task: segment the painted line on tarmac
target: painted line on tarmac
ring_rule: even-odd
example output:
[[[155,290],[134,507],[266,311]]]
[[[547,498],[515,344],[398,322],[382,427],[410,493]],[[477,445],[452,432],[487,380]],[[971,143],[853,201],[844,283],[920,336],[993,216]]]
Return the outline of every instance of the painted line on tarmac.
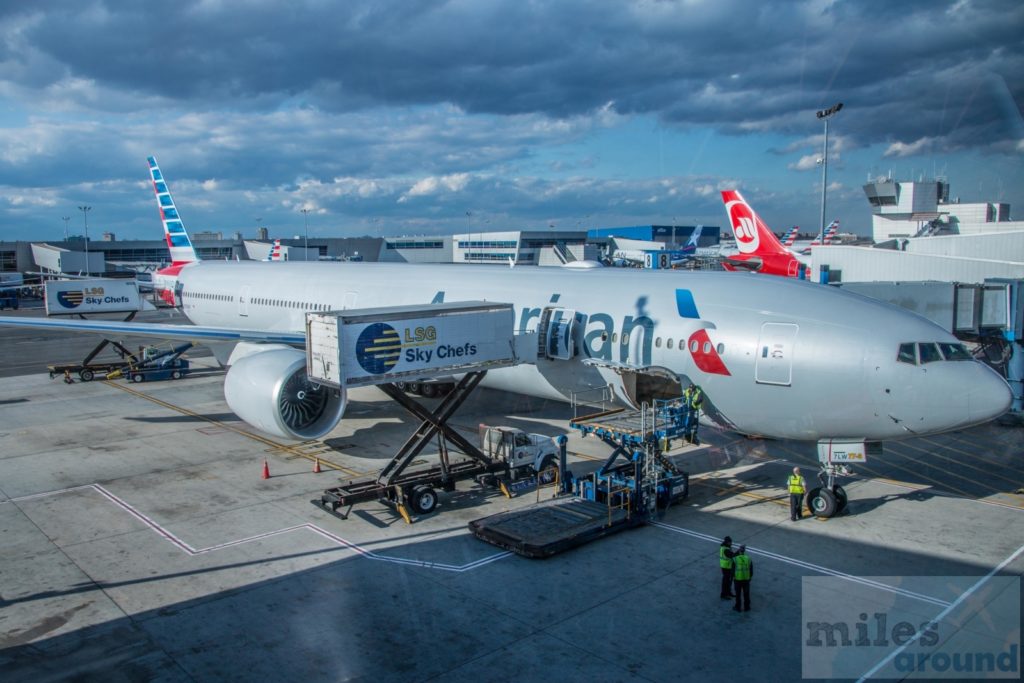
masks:
[[[930,622],[933,624],[937,624],[988,581],[993,576],[1004,569],[1008,565],[1019,557],[1024,551],[1024,544],[987,574],[979,579],[975,584],[951,603]],[[883,667],[890,662],[908,647],[918,640],[926,629],[922,628],[913,637],[893,651],[858,679],[857,683],[862,683],[873,676]]]
[[[318,456],[304,452],[300,449],[307,442],[294,446],[277,442],[272,439],[237,428],[217,420],[202,415],[183,407],[168,402],[132,388],[112,381],[106,381],[102,383],[133,395],[150,401],[168,409],[209,423],[239,435],[269,446],[271,450],[286,453],[296,457],[308,459],[311,463]],[[321,466],[343,472],[355,477],[361,476],[355,471],[325,459],[319,458]]]
[[[171,532],[125,501],[98,484],[84,485],[8,499],[0,504],[28,501],[45,497],[85,490],[96,491],[110,502],[123,510],[189,556],[197,556],[235,546],[297,531],[307,530],[332,541],[366,559],[402,565],[459,573],[467,572],[493,562],[514,555],[507,551],[484,557],[466,564],[458,565],[397,557],[378,554],[312,523],[306,523],[230,541],[203,548],[195,548]]]
[[[811,563],[750,546],[745,546],[748,552],[795,566],[847,580],[851,582],[918,600],[943,607],[948,607],[951,603],[938,598],[896,587],[869,579],[849,574]],[[654,522],[653,525],[670,531],[715,543],[721,545],[721,539],[702,533],[660,522]]]

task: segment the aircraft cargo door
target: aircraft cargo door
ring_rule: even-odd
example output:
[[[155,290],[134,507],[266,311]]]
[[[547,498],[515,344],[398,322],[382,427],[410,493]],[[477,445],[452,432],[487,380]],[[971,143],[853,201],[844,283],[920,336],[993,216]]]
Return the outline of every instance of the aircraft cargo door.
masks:
[[[793,356],[796,338],[798,330],[798,325],[785,323],[765,323],[762,328],[755,367],[755,378],[757,383],[787,386],[791,385]]]

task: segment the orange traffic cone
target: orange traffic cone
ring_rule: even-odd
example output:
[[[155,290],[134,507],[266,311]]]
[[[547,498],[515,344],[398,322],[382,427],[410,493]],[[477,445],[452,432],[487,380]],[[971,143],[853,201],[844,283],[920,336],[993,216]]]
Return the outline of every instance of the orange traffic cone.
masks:
[[[262,479],[269,479],[271,475],[270,475],[268,463],[266,459],[265,459],[262,472]]]
[[[317,458],[316,456],[313,471],[315,473],[321,473],[321,468],[319,460],[318,456]]]

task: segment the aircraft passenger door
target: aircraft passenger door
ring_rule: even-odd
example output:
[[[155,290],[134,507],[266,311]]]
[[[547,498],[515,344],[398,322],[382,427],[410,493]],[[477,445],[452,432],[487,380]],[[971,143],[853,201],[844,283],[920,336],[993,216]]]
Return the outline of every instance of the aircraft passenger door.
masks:
[[[757,383],[790,386],[792,381],[792,368],[795,343],[799,325],[786,323],[765,323],[762,327],[755,366],[755,379]]]
[[[239,304],[239,315],[243,317],[248,317],[248,305],[250,297],[250,293],[251,287],[247,285],[242,287],[238,302]]]
[[[551,307],[546,307],[542,312],[538,332],[539,340],[543,345],[540,356],[553,359],[568,360],[576,356],[576,346],[575,341],[577,322],[575,310]]]

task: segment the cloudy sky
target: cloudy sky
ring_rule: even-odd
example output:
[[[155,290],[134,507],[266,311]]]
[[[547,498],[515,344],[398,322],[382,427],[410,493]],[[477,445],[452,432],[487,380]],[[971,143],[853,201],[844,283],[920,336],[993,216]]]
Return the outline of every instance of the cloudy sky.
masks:
[[[60,239],[69,215],[71,235],[83,232],[80,205],[89,205],[89,236],[110,230],[122,238],[157,238],[159,226],[145,158],[156,155],[189,230],[254,233],[258,218],[274,237],[301,234],[307,207],[310,235],[391,235],[650,224],[726,224],[718,189],[738,187],[773,228],[818,226],[820,208],[823,126],[814,112],[840,101],[846,106],[830,123],[828,217],[841,219],[843,228],[868,233],[871,219],[860,185],[888,172],[899,180],[944,174],[962,201],[1009,201],[1015,218],[1024,218],[1024,4],[1018,0],[785,1],[415,0],[181,0],[171,3],[101,0],[36,0],[0,3],[0,239]]]

